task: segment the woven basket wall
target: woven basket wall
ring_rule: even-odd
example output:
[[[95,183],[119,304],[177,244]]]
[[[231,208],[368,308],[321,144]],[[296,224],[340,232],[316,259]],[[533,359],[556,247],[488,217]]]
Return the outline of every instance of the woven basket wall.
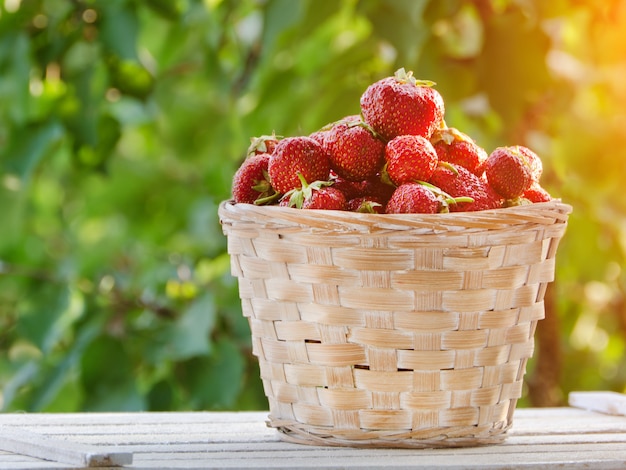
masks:
[[[251,327],[253,350],[259,361],[262,379],[270,408],[269,425],[278,428],[286,440],[308,444],[397,447],[469,446],[502,442],[521,393],[527,360],[533,355],[535,326],[544,316],[543,299],[547,285],[554,278],[556,248],[565,231],[571,207],[558,201],[483,212],[424,215],[381,215],[234,204],[228,201],[221,203],[218,213],[227,238],[233,276],[238,278],[242,310]]]

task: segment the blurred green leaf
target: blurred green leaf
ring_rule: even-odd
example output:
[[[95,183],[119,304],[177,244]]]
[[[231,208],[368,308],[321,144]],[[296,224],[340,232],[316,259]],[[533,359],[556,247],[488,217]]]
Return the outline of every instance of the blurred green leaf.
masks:
[[[398,56],[395,62],[411,70],[419,57],[423,43],[429,38],[429,29],[423,21],[423,15],[430,2],[425,0],[401,0],[386,2],[371,0],[366,0],[361,3],[365,13],[372,23],[376,35],[391,44],[396,48]]]
[[[29,389],[31,383],[35,382],[40,370],[40,366],[36,360],[32,360],[15,368],[14,372],[9,380],[5,381],[3,385],[2,396],[3,400],[2,405],[2,410],[5,411],[12,409],[29,409],[30,406],[27,400],[23,400],[20,404],[20,398],[23,398],[22,392]]]
[[[149,409],[155,411],[168,411],[174,408],[174,390],[170,383],[166,380],[161,380],[154,385],[149,391],[148,396]]]
[[[61,411],[72,409],[76,411],[80,410],[80,404],[85,398],[77,379],[81,358],[87,345],[96,337],[102,327],[100,319],[96,318],[91,320],[80,332],[65,356],[59,362],[55,367],[49,368],[37,378],[41,385],[33,391],[30,408],[32,412],[46,410],[50,412],[56,409]]]
[[[32,173],[41,160],[53,149],[54,145],[59,143],[63,135],[63,131],[61,125],[55,120],[43,122],[15,130],[8,145],[0,155],[0,161],[3,163],[2,170],[7,173],[14,175],[25,182],[29,181]]]
[[[233,406],[240,391],[243,383],[243,373],[245,369],[245,361],[239,349],[232,340],[224,338],[216,340],[210,357],[193,359],[187,362],[182,373],[189,377],[190,401],[188,405],[197,409],[226,409]]]
[[[295,2],[288,0],[269,0],[267,7],[264,11],[264,22],[262,42],[268,52],[273,51],[279,38],[292,30],[303,17],[306,12],[306,6],[310,1],[306,0]]]
[[[492,16],[484,28],[484,45],[477,67],[480,85],[487,93],[491,106],[499,113],[510,128],[516,126],[530,105],[541,98],[542,91],[548,86],[550,80],[545,58],[550,47],[550,40],[538,23],[531,21],[520,9],[510,9],[502,14]]]
[[[122,93],[142,99],[147,98],[152,91],[154,85],[153,78],[146,68],[138,62],[134,60],[119,60],[115,58],[110,60],[111,85],[116,88]]]
[[[147,5],[160,15],[169,20],[178,20],[185,10],[186,4],[186,0],[146,0]]]
[[[20,303],[19,321],[17,327],[19,335],[36,345],[42,353],[47,354],[52,350],[63,337],[81,312],[70,308],[70,293],[66,285],[57,285],[53,283],[40,283],[38,287],[39,295],[24,299]]]
[[[190,306],[177,321],[168,339],[170,350],[168,356],[175,360],[182,360],[197,356],[207,355],[211,349],[210,338],[210,334],[214,327],[216,311],[215,306],[215,299],[210,293],[206,293],[193,301]]]
[[[137,48],[137,41],[140,27],[135,2],[124,0],[99,0],[95,3],[101,16],[99,32],[101,36],[103,45],[106,51],[122,60],[138,61]]]
[[[23,59],[28,56],[31,44],[26,34],[18,29],[11,28],[0,37],[0,98],[1,102],[0,109],[5,109],[6,117],[16,124],[21,125],[25,123],[28,113],[29,90],[27,85],[30,79],[30,70],[29,63]],[[0,18],[3,23],[8,20]]]
[[[81,359],[81,376],[85,394],[84,409],[91,411],[101,411],[115,409],[122,411],[136,411],[145,409],[145,402],[138,389],[135,380],[135,375],[126,349],[121,340],[108,336],[101,336],[93,341],[85,350]]]

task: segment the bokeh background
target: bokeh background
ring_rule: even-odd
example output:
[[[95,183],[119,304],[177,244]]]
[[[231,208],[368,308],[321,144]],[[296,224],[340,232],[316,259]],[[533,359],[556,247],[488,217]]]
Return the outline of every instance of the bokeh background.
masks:
[[[229,198],[232,175],[242,159],[252,136],[307,134],[346,115],[359,113],[359,97],[368,85],[404,66],[420,78],[434,80],[446,103],[446,122],[469,134],[488,151],[500,145],[526,144],[540,154],[544,163],[543,186],[575,208],[557,260],[557,278],[547,295],[547,318],[538,324],[536,356],[530,362],[522,406],[563,405],[571,390],[626,390],[626,273],[624,269],[626,241],[626,0],[109,0],[1,0],[0,7],[0,409],[4,411],[263,409],[267,407],[238,297],[216,211],[220,201]]]

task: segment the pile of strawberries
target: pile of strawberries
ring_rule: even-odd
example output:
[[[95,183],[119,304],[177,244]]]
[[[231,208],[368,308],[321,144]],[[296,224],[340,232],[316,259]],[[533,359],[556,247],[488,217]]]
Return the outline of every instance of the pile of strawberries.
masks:
[[[274,204],[302,209],[326,209],[376,213],[433,213],[483,210],[552,200],[550,196],[539,184],[543,163],[534,152],[523,146],[498,147],[489,154],[466,134],[445,124],[443,98],[433,87],[433,82],[416,80],[410,72],[400,68],[393,77],[387,77],[370,85],[360,97],[361,115],[347,116],[307,136],[280,138],[275,135],[253,138],[246,158],[234,175],[232,191],[235,203]]]

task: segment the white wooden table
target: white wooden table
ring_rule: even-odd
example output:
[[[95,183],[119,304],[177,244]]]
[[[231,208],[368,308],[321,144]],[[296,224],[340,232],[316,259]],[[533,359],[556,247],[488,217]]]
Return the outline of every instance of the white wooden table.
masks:
[[[106,458],[110,457],[124,468],[140,469],[257,468],[350,468],[367,469],[378,468],[479,469],[517,469],[554,467],[565,468],[626,469],[626,417],[614,414],[624,412],[626,400],[619,405],[592,405],[587,408],[601,409],[604,413],[571,407],[555,408],[518,408],[515,413],[513,426],[504,444],[471,448],[414,450],[408,449],[363,449],[340,447],[316,447],[282,442],[276,430],[266,427],[267,412],[99,413],[45,414],[12,413],[0,415],[0,449],[10,449],[14,451],[0,450],[0,469],[71,469],[100,464],[107,468]],[[32,457],[43,452],[48,460]],[[584,397],[577,406],[586,406]]]

